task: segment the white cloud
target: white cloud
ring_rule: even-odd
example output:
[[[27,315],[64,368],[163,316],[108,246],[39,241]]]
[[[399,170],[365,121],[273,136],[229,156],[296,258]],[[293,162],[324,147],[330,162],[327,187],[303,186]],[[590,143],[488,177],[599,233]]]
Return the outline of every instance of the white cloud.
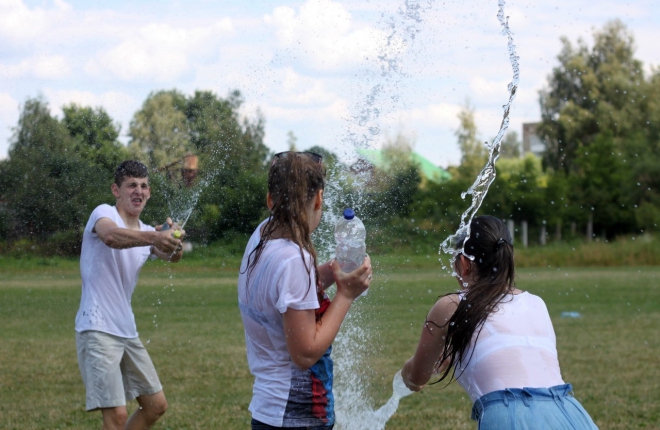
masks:
[[[273,101],[279,104],[301,106],[325,106],[337,102],[338,96],[327,90],[325,80],[301,75],[291,68],[284,69],[275,71],[273,78],[272,92],[275,99]]]
[[[72,69],[67,60],[63,56],[57,55],[46,55],[42,56],[38,56],[26,59],[17,64],[0,64],[0,76],[4,78],[19,78],[28,75],[38,78],[47,79],[59,79],[67,77],[71,74]]]
[[[403,126],[407,129],[416,130],[422,128],[456,128],[458,124],[457,114],[462,108],[460,105],[448,103],[440,103],[436,104],[429,104],[415,108],[403,109],[394,112],[381,120],[384,129],[397,129]]]
[[[83,106],[103,106],[109,109],[116,109],[127,104],[133,104],[137,101],[127,93],[113,91],[97,94],[89,91],[67,90],[54,90],[46,89],[45,94],[52,107],[59,108],[64,105],[73,103]]]
[[[268,120],[281,120],[293,123],[292,124],[309,121],[318,121],[320,122],[344,120],[347,116],[349,111],[344,100],[337,100],[322,107],[287,107],[276,104],[262,103],[263,104],[249,103],[244,104],[242,112],[247,116],[252,117],[256,114],[257,110],[261,111]]]
[[[99,77],[108,72],[116,77],[126,81],[154,80],[158,82],[166,82],[174,80],[190,70],[197,57],[211,54],[220,42],[233,33],[234,29],[231,20],[225,18],[210,26],[190,29],[172,26],[164,23],[147,25],[134,32],[125,35],[123,41],[114,47],[98,53],[85,64],[84,71]]]
[[[19,113],[19,102],[14,99],[10,94],[2,92],[0,95],[0,159],[6,158],[6,155],[9,148],[9,140],[12,134],[11,128],[15,127],[18,121]]]
[[[481,103],[504,102],[508,97],[507,87],[511,79],[500,81],[495,81],[487,79],[482,76],[477,75],[471,77],[469,84],[472,97]]]
[[[44,9],[38,8],[31,10],[20,0],[0,0],[0,9],[2,12],[0,15],[0,38],[6,43],[12,45],[18,45],[30,40],[44,31],[49,26],[47,13]]]
[[[388,47],[386,34],[381,30],[356,24],[347,10],[342,4],[329,0],[308,0],[297,12],[291,7],[283,6],[275,8],[272,14],[264,15],[264,22],[274,30],[283,61],[295,63],[322,71],[328,71],[347,68],[370,61],[374,61],[379,54],[401,52],[404,47],[399,37],[393,37]]]
[[[2,92],[4,93],[0,93],[0,123],[13,126],[17,122],[19,114],[19,102],[14,99],[10,94]]]
[[[30,8],[21,0],[0,0],[0,40],[5,48],[11,47],[15,48],[34,45],[41,39],[52,37],[52,28],[61,22],[66,20],[71,14],[72,10],[71,6],[67,3],[61,0],[55,0],[52,2],[54,7],[47,9],[40,7]]]

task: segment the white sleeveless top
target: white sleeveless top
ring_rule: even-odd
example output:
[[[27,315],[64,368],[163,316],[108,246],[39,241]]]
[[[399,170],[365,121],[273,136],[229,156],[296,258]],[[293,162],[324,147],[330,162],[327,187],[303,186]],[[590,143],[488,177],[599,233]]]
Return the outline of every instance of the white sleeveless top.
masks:
[[[466,364],[461,364],[455,369],[459,384],[464,388],[473,402],[485,394],[503,389],[531,387],[538,388],[564,384],[561,376],[556,349],[556,338],[546,305],[541,298],[526,292],[516,295],[508,295],[497,306],[498,310],[488,317],[475,345],[476,333],[465,357]]]

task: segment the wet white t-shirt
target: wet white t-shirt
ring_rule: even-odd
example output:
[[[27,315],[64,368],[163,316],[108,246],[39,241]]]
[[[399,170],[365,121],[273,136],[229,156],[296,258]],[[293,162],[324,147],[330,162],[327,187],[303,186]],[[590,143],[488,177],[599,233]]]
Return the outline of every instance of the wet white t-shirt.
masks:
[[[334,422],[334,400],[332,394],[332,362],[330,356],[331,347],[313,367],[304,370],[295,365],[289,354],[284,331],[282,314],[288,309],[303,310],[316,309],[320,307],[312,258],[305,250],[302,255],[298,245],[285,239],[274,239],[268,241],[257,263],[251,271],[247,270],[248,258],[259,242],[262,223],[255,231],[248,243],[241,266],[238,282],[238,300],[245,331],[247,357],[250,370],[254,376],[253,395],[249,408],[255,420],[277,427],[310,427],[330,425]]]
[[[545,304],[541,298],[526,292],[516,295],[508,295],[497,305],[498,310],[488,317],[475,344],[476,332],[473,338],[473,351],[468,350],[466,354],[468,358],[472,355],[467,365],[457,367],[458,382],[466,391],[473,402],[485,394],[508,388],[538,388],[555,386],[564,384],[561,374],[557,354],[555,333]]]
[[[125,229],[125,225],[115,206],[104,204],[97,207],[92,213],[84,230],[80,263],[82,282],[82,296],[75,322],[75,331],[80,332],[88,330],[99,331],[126,338],[134,338],[138,336],[135,320],[131,305],[131,298],[137,283],[139,271],[151,254],[151,246],[146,246],[123,249],[115,249],[107,246],[93,230],[98,220],[105,217],[116,223],[118,227]],[[140,231],[155,231],[153,227],[144,224],[140,221]]]

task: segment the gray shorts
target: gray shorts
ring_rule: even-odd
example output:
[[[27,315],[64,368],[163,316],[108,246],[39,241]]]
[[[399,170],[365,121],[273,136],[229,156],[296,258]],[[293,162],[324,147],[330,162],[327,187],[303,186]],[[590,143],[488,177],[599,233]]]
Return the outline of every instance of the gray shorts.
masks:
[[[125,406],[126,402],[142,395],[148,395],[157,393],[163,389],[152,362],[147,352],[139,338],[124,338],[97,331],[85,331],[76,334],[76,340],[78,360],[81,375],[86,388],[86,409],[90,411],[100,408],[107,408]]]

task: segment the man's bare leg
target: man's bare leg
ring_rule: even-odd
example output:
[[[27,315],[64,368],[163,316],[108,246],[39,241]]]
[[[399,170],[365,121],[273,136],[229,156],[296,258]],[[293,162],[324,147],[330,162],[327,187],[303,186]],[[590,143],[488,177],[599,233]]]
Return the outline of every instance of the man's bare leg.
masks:
[[[118,406],[120,407],[106,408],[102,408],[103,425],[102,430],[123,430],[125,426],[127,419],[127,411],[125,406]]]
[[[140,407],[132,414],[125,427],[126,430],[149,430],[157,420],[164,414],[168,407],[166,399],[162,390],[160,392],[150,395],[144,395],[140,396],[136,399]]]

